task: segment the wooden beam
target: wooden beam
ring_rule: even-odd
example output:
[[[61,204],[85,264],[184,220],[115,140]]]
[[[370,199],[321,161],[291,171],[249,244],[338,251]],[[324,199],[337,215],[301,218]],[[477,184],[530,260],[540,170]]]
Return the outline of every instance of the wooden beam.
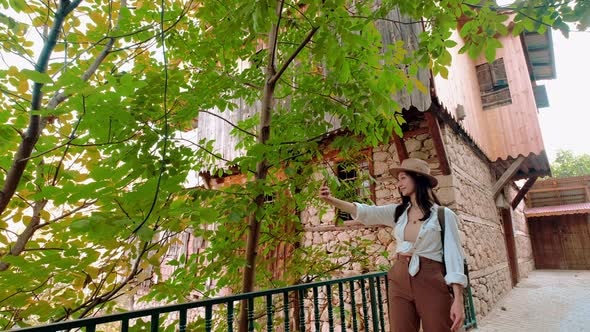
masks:
[[[424,113],[429,129],[433,142],[434,147],[440,164],[440,169],[443,175],[450,175],[450,168],[445,149],[439,125],[437,118],[433,115],[432,111],[428,111]]]
[[[518,192],[517,194],[512,201],[511,204],[512,209],[516,209],[516,208],[520,203],[525,196],[527,194],[538,178],[539,177],[532,177],[527,180],[523,186]]]
[[[557,191],[576,190],[586,190],[589,188],[586,186],[568,186],[564,187],[557,187],[543,188],[531,189],[530,192],[533,193],[548,192]]]
[[[393,136],[394,138],[394,142],[396,149],[397,153],[400,163],[404,160],[408,158],[408,153],[404,142],[403,139],[396,134],[394,132]]]
[[[415,137],[422,134],[428,134],[429,132],[429,128],[423,127],[407,131],[403,133],[404,138],[410,138]]]
[[[523,179],[527,179],[534,176],[541,177],[545,177],[549,175],[548,172],[549,171],[532,171],[534,172],[530,172],[518,174],[517,173],[518,177],[515,177],[514,180],[515,181]]]
[[[526,158],[523,156],[519,156],[502,175],[499,179],[494,185],[492,189],[493,197],[495,198],[505,186],[517,172],[518,170],[524,162]]]

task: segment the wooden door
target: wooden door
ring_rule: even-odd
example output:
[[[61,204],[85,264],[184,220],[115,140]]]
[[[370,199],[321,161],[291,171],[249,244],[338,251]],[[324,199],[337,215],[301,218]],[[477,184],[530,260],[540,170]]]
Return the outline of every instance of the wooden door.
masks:
[[[589,215],[570,215],[530,218],[529,223],[529,227],[536,269],[557,269],[586,270],[590,269],[590,224]]]
[[[518,283],[518,266],[516,246],[513,228],[512,218],[511,214],[511,210],[507,208],[501,209],[502,218],[502,222],[504,230],[504,234],[507,252],[507,258],[511,274],[512,287]]]
[[[535,267],[538,269],[566,269],[564,249],[562,245],[558,218],[531,218],[529,221],[529,228],[535,262]]]
[[[590,269],[590,224],[587,215],[569,215],[561,217],[560,227],[561,240],[565,258],[565,264],[567,269],[574,270],[585,270]]]

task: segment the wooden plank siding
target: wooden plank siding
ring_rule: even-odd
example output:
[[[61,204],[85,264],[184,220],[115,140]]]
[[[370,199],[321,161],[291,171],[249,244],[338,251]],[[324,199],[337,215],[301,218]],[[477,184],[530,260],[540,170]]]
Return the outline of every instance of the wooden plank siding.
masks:
[[[213,151],[228,160],[232,160],[243,155],[245,151],[235,148],[240,140],[230,134],[234,128],[226,122],[219,118],[205,113],[198,113],[198,127],[195,131],[197,143],[202,139],[213,140]],[[384,48],[401,40],[404,41],[406,50],[411,53],[419,47],[418,37],[423,30],[422,23],[408,23],[414,21],[409,18],[402,17],[398,9],[394,9],[386,16],[386,20],[380,20],[375,23],[377,28],[381,33]],[[425,111],[430,108],[432,101],[430,93],[424,93],[415,88],[410,94],[406,90],[396,91],[395,96],[396,101],[402,109],[407,110],[411,108],[415,108],[421,111]],[[248,105],[240,100],[234,101],[237,106],[236,110],[232,111],[213,109],[209,111],[222,117],[235,124],[250,117],[257,116],[260,107],[259,103]],[[418,79],[426,89],[426,91],[430,91],[430,71],[426,69],[420,69],[417,75]],[[326,114],[326,120],[332,124],[332,130],[337,130],[341,128],[340,119]],[[221,167],[225,166],[225,162],[218,160],[216,166]],[[245,62],[242,66],[249,66]]]
[[[505,66],[507,79],[512,101],[510,105],[504,105],[484,110],[476,70],[476,66],[487,62],[484,58],[473,60],[466,54],[458,54],[459,50],[464,44],[458,34],[454,33],[451,39],[457,41],[458,45],[450,50],[453,60],[447,81],[439,76],[434,77],[436,96],[445,109],[453,118],[457,119],[456,111],[457,105],[462,105],[465,111],[466,117],[461,121],[461,125],[491,161],[513,159],[521,155],[527,157],[532,153],[539,156],[544,154],[544,147],[539,124],[533,89],[529,74],[524,50],[519,37],[511,35],[499,38],[504,47],[497,50],[496,59],[502,58]],[[543,163],[548,163],[545,156]]]

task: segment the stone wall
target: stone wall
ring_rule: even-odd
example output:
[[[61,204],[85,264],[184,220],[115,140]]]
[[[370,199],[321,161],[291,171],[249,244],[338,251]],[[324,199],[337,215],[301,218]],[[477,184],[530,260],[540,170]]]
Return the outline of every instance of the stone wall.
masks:
[[[487,162],[481,158],[453,131],[447,127],[443,132],[445,145],[453,176],[456,199],[456,203],[453,207],[456,212],[462,219],[461,228],[464,247],[468,262],[476,312],[479,318],[485,316],[493,307],[498,300],[511,289],[511,283],[510,272],[507,260],[507,253],[500,215],[493,198],[492,189],[495,179]]]

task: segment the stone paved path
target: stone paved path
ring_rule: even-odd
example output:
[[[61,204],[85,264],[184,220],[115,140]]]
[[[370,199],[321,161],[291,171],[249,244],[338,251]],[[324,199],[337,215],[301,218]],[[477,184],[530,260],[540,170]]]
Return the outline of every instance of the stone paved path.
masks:
[[[519,332],[523,331],[540,332],[553,332],[557,331],[572,332],[590,332],[590,271],[552,271],[542,270],[531,272],[528,278],[524,279],[504,298],[496,305],[494,310],[481,321],[476,332]]]

